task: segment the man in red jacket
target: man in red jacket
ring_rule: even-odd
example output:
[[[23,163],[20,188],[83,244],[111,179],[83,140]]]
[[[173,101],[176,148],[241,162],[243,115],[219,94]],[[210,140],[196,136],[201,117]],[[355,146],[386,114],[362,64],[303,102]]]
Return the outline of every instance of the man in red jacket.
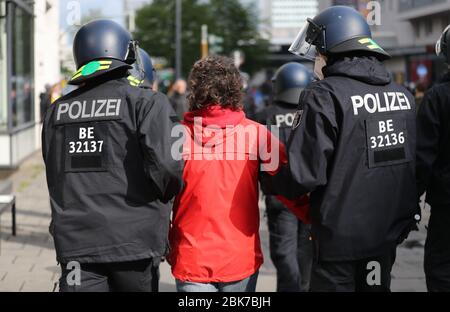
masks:
[[[274,175],[278,170],[279,166],[286,163],[284,147],[265,127],[246,118],[241,106],[242,92],[242,83],[240,75],[232,60],[224,57],[213,56],[199,61],[193,66],[188,83],[190,112],[185,115],[184,120],[186,135],[183,151],[185,165],[183,177],[185,187],[175,201],[173,222],[170,234],[171,252],[168,259],[172,266],[172,272],[176,279],[178,291],[184,292],[195,291],[212,291],[216,292],[239,291],[255,292],[258,272],[263,260],[259,237],[258,174],[262,170]]]

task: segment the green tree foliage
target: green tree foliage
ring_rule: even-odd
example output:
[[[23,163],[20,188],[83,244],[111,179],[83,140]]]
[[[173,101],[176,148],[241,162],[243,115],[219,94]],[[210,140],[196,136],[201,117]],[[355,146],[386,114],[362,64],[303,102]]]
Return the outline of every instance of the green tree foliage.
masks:
[[[201,25],[207,24],[209,28],[209,33],[223,38],[223,55],[230,55],[233,50],[238,49],[244,51],[247,59],[243,69],[252,72],[260,67],[265,58],[268,48],[268,42],[260,38],[258,30],[257,20],[250,10],[243,7],[238,0],[211,0],[207,1],[193,0],[182,0],[183,6],[183,13],[182,17],[183,73],[187,75],[194,62],[201,57]],[[141,46],[153,56],[166,58],[170,66],[174,67],[175,57],[175,0],[155,0],[150,4],[138,10],[136,17],[136,24],[137,28],[135,36],[139,41]]]
[[[258,19],[249,8],[245,8],[238,0],[211,0],[210,8],[210,12],[213,16],[217,17],[212,25],[212,32],[220,37],[224,38],[223,46],[225,54],[229,55],[234,50],[238,49],[244,52],[246,57],[246,61],[242,68],[246,71],[251,72],[259,70],[263,64],[268,52],[269,43],[261,38],[258,29]]]

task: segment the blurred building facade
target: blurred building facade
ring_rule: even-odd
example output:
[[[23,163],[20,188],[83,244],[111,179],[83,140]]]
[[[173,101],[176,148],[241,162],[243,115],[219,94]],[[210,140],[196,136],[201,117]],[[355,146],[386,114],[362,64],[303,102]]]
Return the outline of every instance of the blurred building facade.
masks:
[[[74,63],[72,44],[71,45],[72,38],[70,38],[71,35],[67,31],[61,30],[59,36],[59,51],[60,55],[59,56],[61,67],[64,73],[63,74],[68,77],[64,78],[69,78],[76,70],[75,61]]]
[[[392,59],[386,63],[398,83],[418,85],[419,84],[428,87],[439,79],[446,67],[444,63],[435,53],[435,45],[445,27],[450,24],[450,0],[379,0],[380,10],[380,24],[371,26],[374,39],[392,55]],[[322,10],[333,5],[351,5],[367,17],[369,0],[319,0],[319,9]]]
[[[40,147],[41,117],[39,95],[44,89],[44,85],[58,82],[60,78],[60,68],[58,42],[59,23],[58,0],[37,0],[33,1],[17,0],[0,0],[0,168],[15,168],[26,158]]]
[[[270,40],[271,46],[271,53],[269,59],[270,63],[273,67],[277,67],[287,62],[295,60],[299,62],[299,59],[287,51],[294,40],[296,36],[308,17],[314,17],[318,11],[318,0],[260,0],[255,2],[255,7],[260,21],[261,34],[266,38]]]
[[[291,44],[293,40],[298,33],[300,28],[305,24],[307,17],[312,17],[316,15],[318,10],[318,0],[262,0],[261,11],[262,18],[269,20],[271,39],[271,43],[281,45]]]
[[[124,20],[124,24],[127,29],[131,32],[135,32],[135,17],[136,11],[145,5],[149,4],[153,1],[151,0],[123,0],[123,12],[125,15]]]

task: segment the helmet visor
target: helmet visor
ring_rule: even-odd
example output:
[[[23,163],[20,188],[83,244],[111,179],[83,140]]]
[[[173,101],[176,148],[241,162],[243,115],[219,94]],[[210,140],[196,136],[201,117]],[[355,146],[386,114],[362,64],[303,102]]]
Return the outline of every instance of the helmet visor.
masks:
[[[295,40],[289,49],[289,52],[306,59],[311,61],[315,61],[317,54],[316,46],[312,44],[312,40],[307,40],[309,34],[308,29],[312,25],[307,21],[298,34]]]
[[[440,37],[436,44],[436,52],[437,56],[442,56],[443,52],[442,42],[447,33],[450,29],[450,24],[444,31]]]

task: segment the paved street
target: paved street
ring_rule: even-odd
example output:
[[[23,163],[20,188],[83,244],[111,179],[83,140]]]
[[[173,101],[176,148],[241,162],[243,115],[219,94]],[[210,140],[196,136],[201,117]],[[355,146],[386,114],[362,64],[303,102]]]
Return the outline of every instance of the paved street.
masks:
[[[17,237],[11,236],[11,214],[5,213],[1,217],[0,291],[29,291],[48,292],[54,289],[59,276],[59,269],[56,263],[52,237],[47,233],[50,220],[50,210],[46,185],[44,168],[41,159],[40,153],[36,153],[21,166],[11,177],[17,197],[17,210],[18,233]],[[392,287],[394,291],[426,291],[423,270],[423,245],[425,238],[425,228],[421,225],[421,231],[414,233],[406,243],[398,249],[397,260],[393,273],[393,283]],[[274,291],[276,286],[275,270],[269,258],[268,245],[268,236],[266,222],[262,216],[262,226],[261,233],[265,256],[265,264],[260,272],[258,284],[258,291]],[[175,291],[174,282],[168,266],[165,262],[161,268],[161,291]]]

